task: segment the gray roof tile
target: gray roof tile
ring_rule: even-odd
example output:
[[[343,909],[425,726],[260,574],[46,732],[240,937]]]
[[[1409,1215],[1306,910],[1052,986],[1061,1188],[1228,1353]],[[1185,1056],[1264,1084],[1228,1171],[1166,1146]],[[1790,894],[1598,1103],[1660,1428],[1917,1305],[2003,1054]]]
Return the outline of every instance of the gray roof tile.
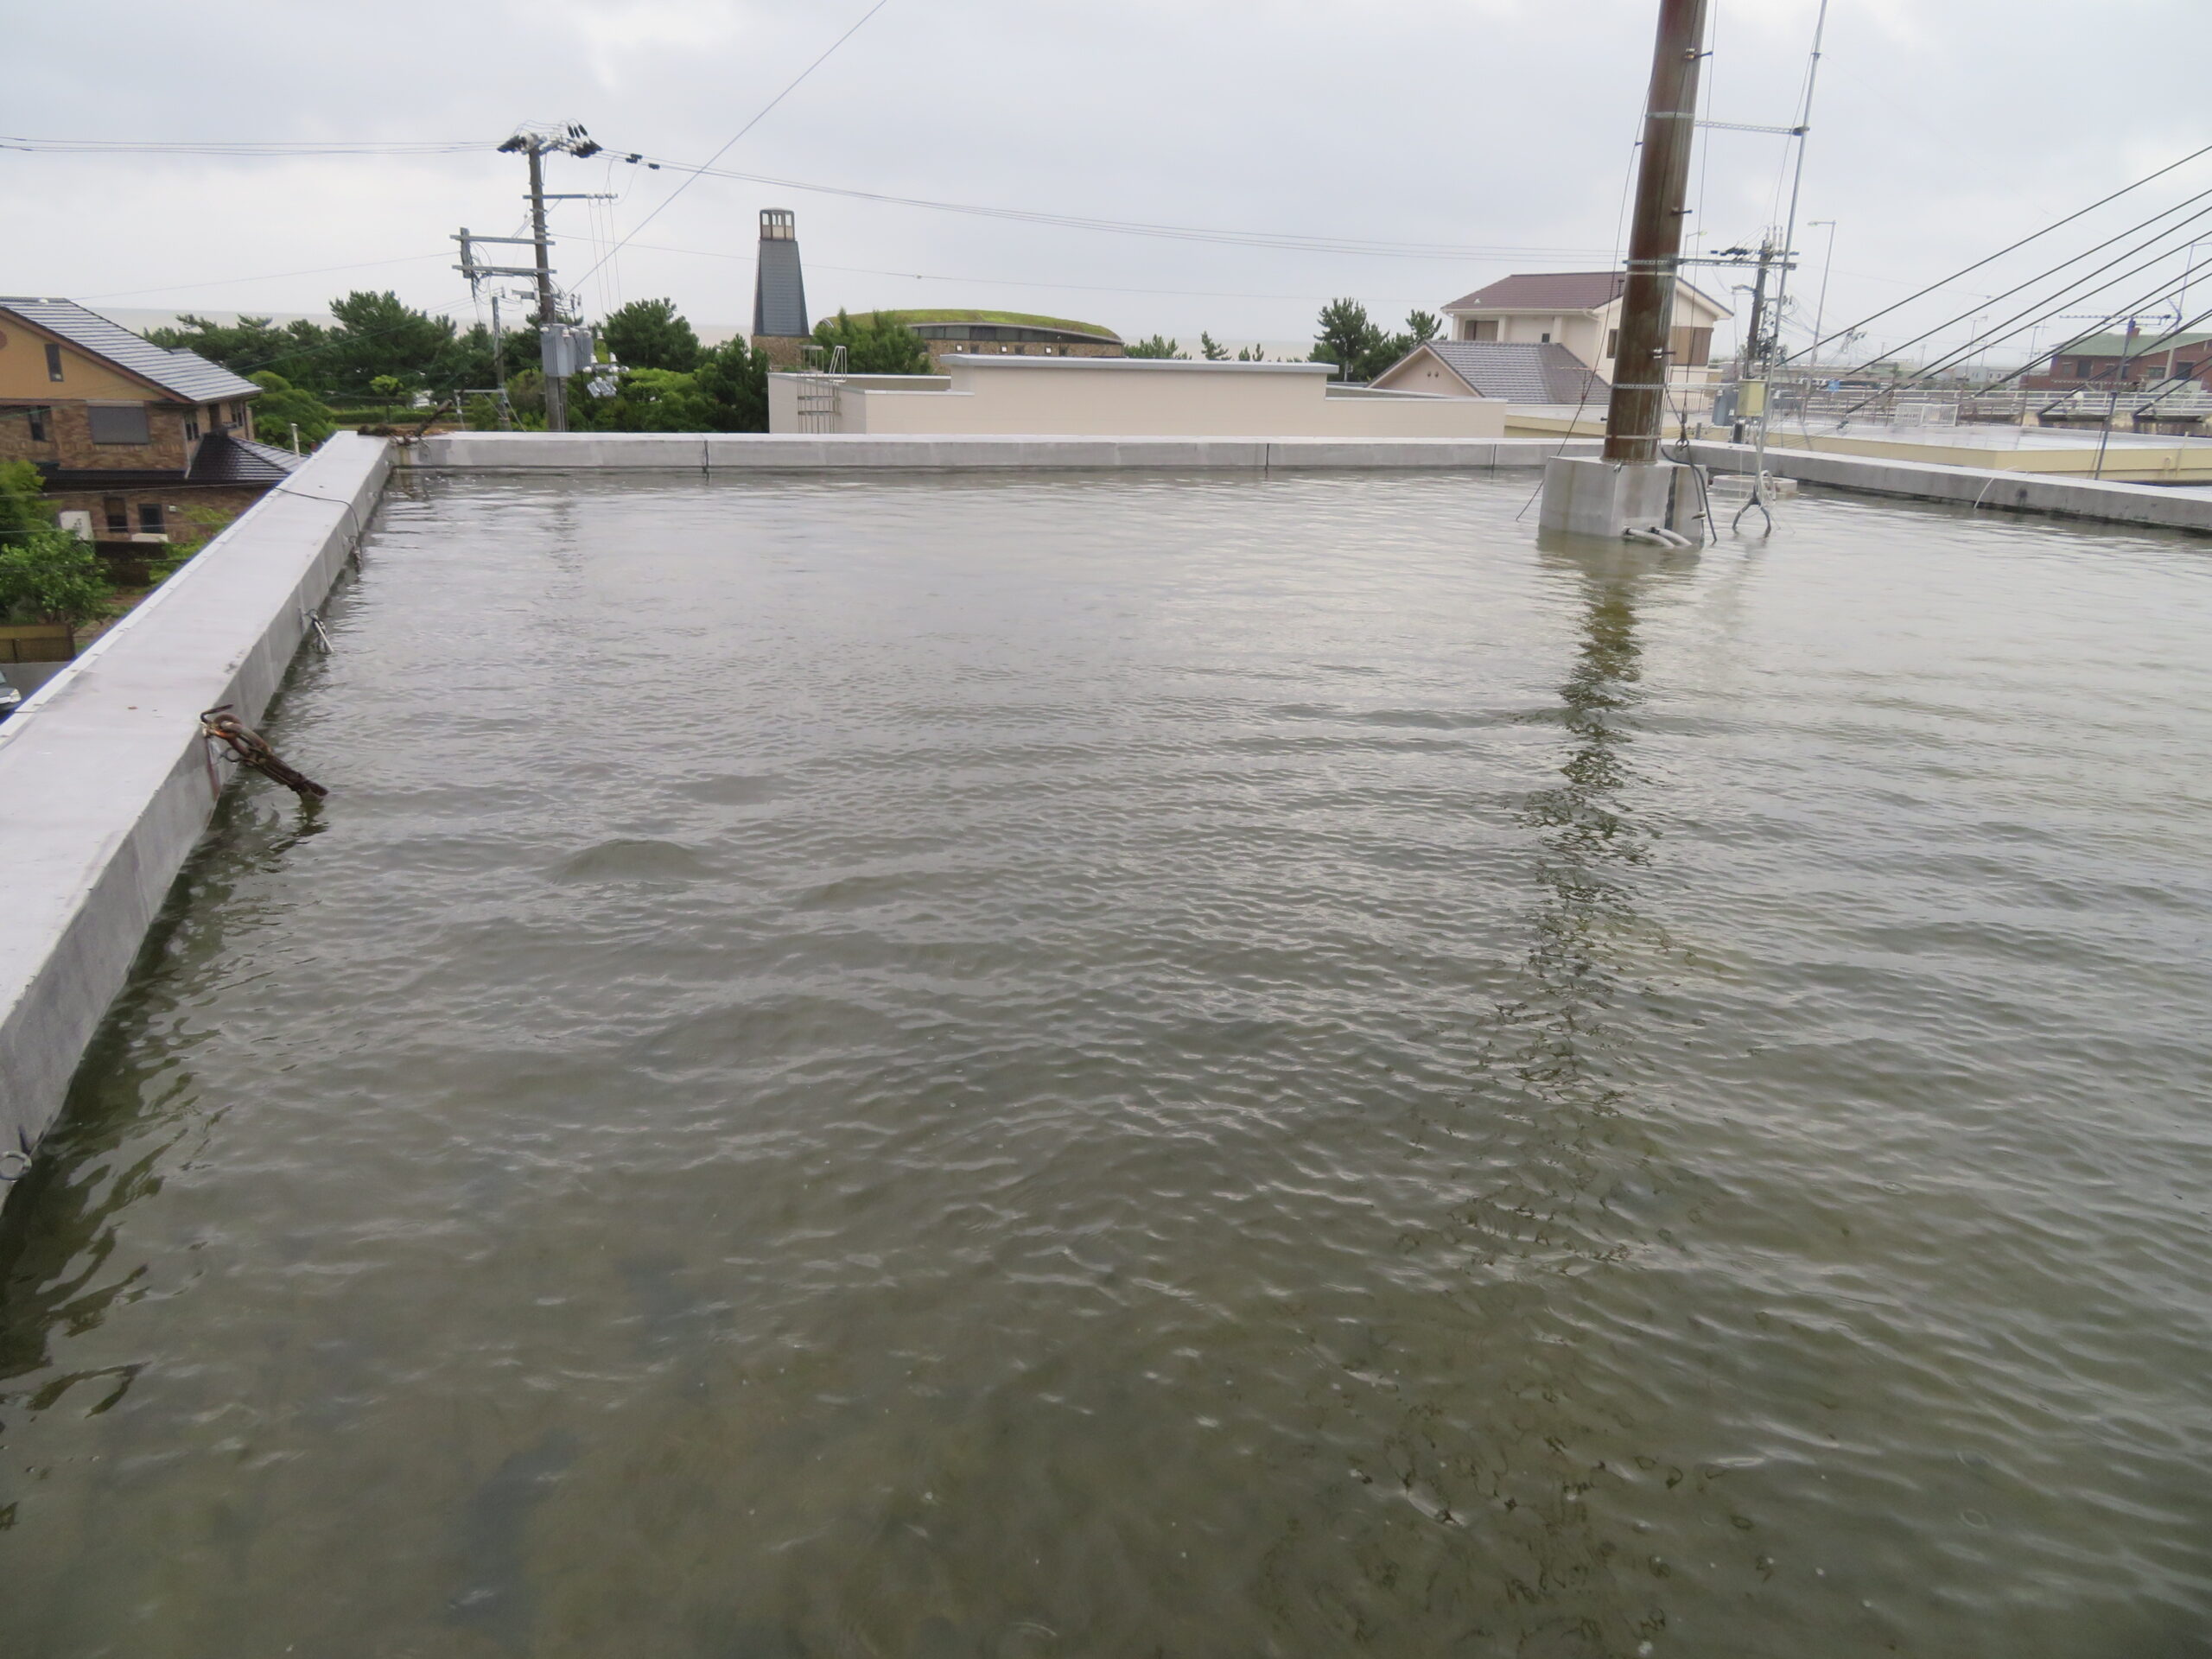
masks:
[[[302,463],[302,458],[287,450],[216,432],[200,442],[187,476],[189,482],[203,484],[270,484],[281,480]]]
[[[166,350],[73,302],[59,299],[0,297],[0,308],[162,387],[181,402],[194,403],[257,397],[260,387],[187,349]]]
[[[1514,309],[1553,309],[1563,312],[1597,310],[1619,296],[1626,274],[1615,271],[1513,274],[1447,303],[1443,308],[1447,312],[1491,308]],[[1679,286],[1698,295],[1725,315],[1729,308],[1678,276]]]
[[[1610,397],[1610,385],[1560,344],[1434,340],[1426,347],[1480,396],[1531,404],[1575,404],[1601,407]]]

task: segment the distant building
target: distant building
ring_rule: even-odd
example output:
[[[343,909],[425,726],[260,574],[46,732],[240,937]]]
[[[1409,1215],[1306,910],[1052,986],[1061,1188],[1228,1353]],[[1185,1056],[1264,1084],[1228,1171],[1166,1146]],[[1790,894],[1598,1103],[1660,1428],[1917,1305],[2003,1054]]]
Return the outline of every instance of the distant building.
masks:
[[[71,301],[0,297],[0,460],[29,460],[45,477],[46,493],[70,525],[91,540],[155,539],[195,534],[249,505],[299,463],[297,456],[254,442],[251,406],[261,388],[186,349],[167,350]]]
[[[2069,391],[2140,387],[2171,379],[2194,379],[2212,386],[2212,333],[2185,333],[2156,335],[2114,332],[2073,341],[2056,353],[2044,368],[2024,378],[2022,384],[2030,389]]]
[[[1602,411],[1610,401],[1611,385],[1562,344],[1440,340],[1418,346],[1372,382],[1375,389],[1452,397],[1495,398],[1522,405],[1580,405]]]
[[[1434,397],[1332,386],[1332,364],[1078,357],[998,352],[948,356],[940,375],[770,375],[768,378],[771,432],[1156,437],[1497,438],[1505,431],[1506,404],[1495,400]]]
[[[804,343],[811,334],[793,212],[785,209],[766,209],[760,212],[752,345],[767,353],[779,367],[797,366]]]
[[[950,308],[878,312],[876,315],[901,322],[925,341],[934,363],[951,354],[992,354],[1093,357],[1118,357],[1125,354],[1124,343],[1116,333],[1099,326],[1071,320],[1005,311]]]
[[[1609,382],[1618,378],[1616,368],[1621,296],[1626,276],[1620,271],[1516,274],[1443,306],[1452,341],[1559,345]],[[1669,338],[1669,379],[1682,385],[1705,385],[1718,378],[1711,360],[1715,327],[1732,315],[1728,306],[1678,280]]]

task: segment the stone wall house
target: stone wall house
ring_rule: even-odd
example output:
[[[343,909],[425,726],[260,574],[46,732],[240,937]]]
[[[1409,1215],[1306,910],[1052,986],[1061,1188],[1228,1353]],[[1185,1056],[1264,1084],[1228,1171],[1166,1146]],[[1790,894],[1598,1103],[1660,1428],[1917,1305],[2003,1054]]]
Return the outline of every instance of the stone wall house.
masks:
[[[46,494],[68,525],[91,539],[191,539],[222,525],[288,474],[300,458],[254,440],[251,410],[258,386],[189,351],[165,349],[71,301],[0,297],[0,461],[29,460],[45,478]]]

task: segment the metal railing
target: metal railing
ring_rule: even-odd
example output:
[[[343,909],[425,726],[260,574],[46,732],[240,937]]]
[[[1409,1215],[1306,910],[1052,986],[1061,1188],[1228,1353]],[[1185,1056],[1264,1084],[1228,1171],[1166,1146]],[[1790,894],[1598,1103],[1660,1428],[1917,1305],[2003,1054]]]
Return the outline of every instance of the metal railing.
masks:
[[[2212,416],[2212,391],[2190,382],[2166,382],[2147,387],[2088,388],[2067,391],[2011,387],[1985,391],[1906,385],[1878,388],[1808,379],[1777,382],[1770,387],[1770,407],[1777,422],[1949,428],[1960,424],[2103,422],[2108,417],[2122,429],[2140,423],[2196,422]]]
[[[842,344],[828,348],[811,344],[804,348],[801,369],[795,377],[798,430],[807,433],[830,433],[838,429],[838,389],[848,371],[848,348]]]

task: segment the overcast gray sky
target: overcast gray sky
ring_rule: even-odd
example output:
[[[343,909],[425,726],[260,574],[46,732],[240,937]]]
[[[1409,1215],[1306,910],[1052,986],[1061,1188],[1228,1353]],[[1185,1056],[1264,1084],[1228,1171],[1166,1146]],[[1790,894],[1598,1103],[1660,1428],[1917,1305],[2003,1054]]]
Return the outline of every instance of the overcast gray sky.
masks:
[[[1656,0],[892,0],[722,160],[725,167],[803,183],[1119,220],[1486,249],[1482,256],[1393,257],[1231,245],[1025,224],[726,180],[699,179],[582,290],[586,308],[665,293],[702,323],[748,317],[756,212],[766,205],[796,208],[812,308],[970,303],[1074,315],[1135,334],[1300,340],[1323,300],[1349,293],[1392,321],[1513,270],[1595,268],[1612,262]],[[73,296],[115,308],[315,310],[350,286],[391,288],[417,304],[469,309],[447,238],[458,226],[508,234],[519,226],[523,165],[489,149],[520,120],[580,121],[610,148],[702,162],[868,8],[871,0],[392,0],[374,5],[198,0],[189,6],[75,0],[12,11],[8,133],[40,138],[482,141],[481,151],[442,156],[259,159],[0,153],[10,229],[0,291]],[[1837,220],[1828,318],[1846,321],[2203,143],[2212,5],[2191,0],[1833,0],[1802,218]],[[1716,0],[1710,113],[1719,121],[1790,122],[1818,0]],[[1752,239],[1775,218],[1786,143],[1758,134],[1708,133],[1694,184],[1707,247]],[[610,221],[630,231],[679,178],[598,160],[555,163],[557,189],[621,192]],[[2212,183],[2199,162],[2051,245],[2065,252]],[[557,210],[564,276],[582,279],[610,215],[577,201]],[[2018,259],[1904,315],[1918,327],[1967,308],[2033,267]],[[1801,232],[1812,268],[1798,280],[1809,313],[1828,232]]]

